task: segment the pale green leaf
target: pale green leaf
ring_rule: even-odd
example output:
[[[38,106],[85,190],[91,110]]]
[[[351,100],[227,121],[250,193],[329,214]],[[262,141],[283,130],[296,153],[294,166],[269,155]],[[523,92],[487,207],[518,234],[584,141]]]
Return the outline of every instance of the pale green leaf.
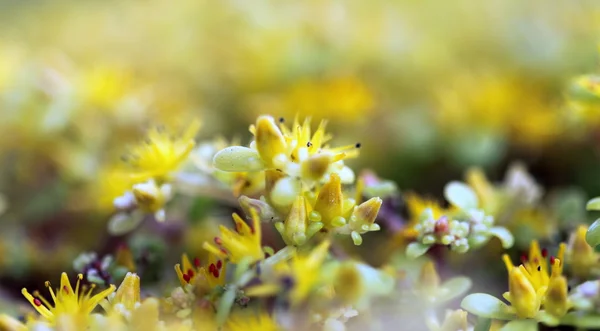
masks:
[[[600,219],[597,219],[594,223],[590,225],[586,234],[586,240],[589,245],[593,247],[599,246],[600,242]]]
[[[511,311],[509,307],[503,302],[489,294],[479,293],[469,295],[462,300],[461,305],[462,308],[472,314],[480,317],[504,320],[509,320],[516,317]]]
[[[489,231],[490,234],[498,238],[501,242],[504,249],[508,249],[512,247],[514,244],[514,237],[509,230],[503,227],[492,227]]]
[[[596,210],[594,211],[600,210],[600,197],[595,197],[587,202],[586,209],[589,210]]]
[[[538,329],[538,322],[534,320],[514,320],[509,322],[500,329],[502,331],[537,331]]]
[[[417,242],[413,242],[408,245],[406,251],[407,258],[414,259],[424,254],[428,251],[431,246],[432,245],[428,245]]]
[[[136,210],[136,211],[130,214],[126,213],[118,213],[111,217],[108,223],[108,232],[112,235],[122,235],[127,233],[131,231],[137,227],[143,220],[144,216],[142,212]]]
[[[264,170],[264,164],[258,152],[253,149],[241,146],[233,146],[224,149],[216,153],[213,159],[213,166],[219,170],[231,172],[249,172]]]
[[[492,320],[488,318],[486,318],[478,317],[476,324],[473,331],[489,331],[491,327]]]
[[[560,324],[561,323],[560,319],[553,315],[545,311],[541,310],[536,315],[536,320],[546,325],[551,326],[556,326]]]
[[[478,204],[478,199],[474,191],[469,186],[464,183],[456,181],[452,181],[445,186],[444,193],[445,198],[453,205],[465,210],[477,208]]]
[[[469,278],[460,276],[462,277],[455,277],[450,279],[442,284],[440,289],[443,293],[438,299],[438,303],[449,301],[462,295],[468,291],[471,288],[472,284],[471,280]]]
[[[600,315],[594,314],[583,314],[576,312],[571,312],[564,316],[561,320],[561,324],[575,326],[580,328],[591,329],[596,329],[600,328]]]

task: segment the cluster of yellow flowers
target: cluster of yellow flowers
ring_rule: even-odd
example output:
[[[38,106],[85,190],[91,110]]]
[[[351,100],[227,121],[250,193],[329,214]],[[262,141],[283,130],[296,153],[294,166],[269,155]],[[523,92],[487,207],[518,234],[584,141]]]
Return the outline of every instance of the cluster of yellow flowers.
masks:
[[[363,235],[381,229],[376,220],[390,215],[378,215],[399,193],[394,185],[368,173],[357,177],[344,161],[359,156],[360,143],[330,148],[324,120],[313,133],[309,120],[294,120],[290,129],[284,119],[263,115],[249,128],[254,138],[248,146],[228,146],[224,139],[197,144],[194,139],[200,124],[192,122],[178,135],[163,127],[150,130],[145,140],[132,148],[111,174],[116,177],[108,193],[117,212],[107,224],[112,234],[123,234],[136,228],[143,216],[149,214],[162,223],[167,219],[168,203],[175,192],[216,197],[232,202],[237,198],[243,214],[233,213],[233,229],[220,224],[219,235],[202,243],[207,257],[205,261],[182,254],[181,262],[173,267],[180,284],[166,291],[166,295],[143,295],[138,274],[128,272],[118,289],[103,272],[110,260],[100,260],[93,254],[83,256],[73,264],[84,270],[73,287],[66,272],[61,275],[60,285],[56,290],[46,281],[52,302],[36,291],[22,289],[22,293],[39,315],[28,314],[23,322],[6,315],[0,315],[0,329],[12,331],[31,330],[225,330],[297,330],[320,329],[327,331],[353,329],[366,323],[373,329],[383,329],[398,322],[427,327],[431,331],[463,331],[473,329],[466,312],[479,316],[477,328],[497,328],[507,321],[502,330],[509,330],[516,325],[535,326],[539,323],[586,327],[594,325],[599,285],[588,282],[600,273],[599,254],[587,243],[594,240],[596,228],[579,227],[551,258],[534,239],[521,265],[515,266],[507,253],[502,258],[508,271],[508,291],[504,295],[510,306],[487,294],[469,294],[461,303],[463,310],[447,311],[444,320],[439,320],[439,311],[472,287],[468,277],[453,277],[442,283],[434,261],[416,258],[441,245],[463,254],[487,244],[493,236],[499,238],[505,250],[516,242],[511,232],[518,232],[527,216],[541,209],[542,189],[519,163],[510,167],[505,182],[493,185],[479,168],[467,171],[466,182],[451,181],[443,191],[450,207],[408,193],[405,198],[411,219],[390,240],[406,248],[406,253],[394,254],[378,268],[349,255],[344,247],[350,240],[355,246],[363,245]],[[120,269],[134,271],[131,251],[120,247],[116,259]],[[285,244],[279,250],[265,245],[264,232],[275,229]],[[534,222],[531,227],[539,232],[534,238],[551,237]],[[597,209],[597,198],[588,203],[588,209]],[[104,289],[93,294],[98,285]],[[571,290],[568,284],[580,284]]]

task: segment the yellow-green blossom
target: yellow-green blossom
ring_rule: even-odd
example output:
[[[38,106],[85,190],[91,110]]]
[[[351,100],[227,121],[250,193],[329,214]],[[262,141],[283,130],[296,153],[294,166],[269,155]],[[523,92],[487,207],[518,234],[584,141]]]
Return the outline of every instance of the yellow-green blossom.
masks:
[[[91,294],[95,286],[93,284],[86,293],[80,292],[80,282],[83,278],[83,274],[79,274],[75,290],[72,288],[66,273],[62,273],[61,277],[60,286],[55,292],[51,287],[50,282],[46,282],[46,287],[49,289],[54,305],[53,305],[42,296],[35,292],[32,296],[24,287],[21,292],[32,305],[36,311],[40,313],[48,322],[53,323],[62,315],[82,315],[86,316],[90,314],[98,304],[110,294],[115,291],[115,286],[111,285],[106,289],[101,292],[91,296]]]
[[[124,158],[130,171],[130,176],[133,181],[139,183],[153,179],[159,182],[168,181],[171,173],[179,168],[192,150],[195,145],[194,138],[199,129],[200,125],[199,121],[192,121],[181,135],[174,135],[163,127],[154,128],[149,131],[145,140],[132,148]]]
[[[545,251],[540,250],[538,242],[534,240],[531,245],[528,258],[518,267],[513,265],[507,254],[503,255],[503,260],[506,266],[509,276],[509,291],[504,294],[504,298],[511,303],[511,306],[519,318],[535,318],[542,305],[547,305],[548,312],[558,317],[562,317],[566,312],[567,300],[566,302],[567,294],[566,279],[562,275],[564,257],[565,245],[561,243],[557,258],[551,257],[550,262],[552,269],[549,268]]]
[[[274,118],[270,116],[259,116],[255,125],[251,126],[250,130],[255,137],[249,148],[237,146],[227,148],[215,154],[214,163],[215,167],[224,171],[247,172],[277,169],[289,176],[300,178],[308,183],[318,182],[328,173],[335,172],[342,174],[343,182],[351,182],[355,179],[353,172],[340,161],[350,157],[356,157],[358,153],[358,145],[349,145],[331,149],[326,143],[332,138],[325,131],[326,122],[322,122],[314,133],[311,132],[310,119],[305,120],[301,125],[296,118],[290,130],[282,121],[278,127]],[[279,197],[275,196],[271,198],[277,201]],[[282,190],[275,187],[275,191]],[[277,184],[284,185],[285,182]]]
[[[298,305],[303,302],[316,290],[325,284],[327,280],[323,273],[323,264],[327,256],[330,243],[329,241],[324,241],[307,254],[295,254],[290,261],[284,261],[274,266],[274,271],[278,280],[277,282],[270,282],[251,287],[245,291],[248,296],[259,296],[274,295],[282,292],[289,296],[290,303],[294,306]]]
[[[194,258],[193,265],[187,254],[182,254],[182,264],[175,264],[175,270],[181,285],[184,289],[189,284],[193,285],[202,292],[207,292],[218,286],[222,286],[225,284],[226,268],[226,260],[220,259],[210,252],[206,266],[202,266],[200,261],[198,258]]]
[[[263,259],[264,255],[261,244],[261,226],[259,216],[255,210],[251,210],[252,228],[237,214],[233,214],[233,219],[235,224],[236,232],[234,232],[222,225],[220,227],[221,236],[214,238],[214,243],[205,242],[202,246],[217,257],[224,259],[228,259],[231,263],[237,264],[244,260],[249,263]]]
[[[267,312],[262,311],[253,314],[251,313],[246,313],[238,312],[231,315],[225,325],[224,328],[225,331],[278,331],[283,329],[279,325]]]

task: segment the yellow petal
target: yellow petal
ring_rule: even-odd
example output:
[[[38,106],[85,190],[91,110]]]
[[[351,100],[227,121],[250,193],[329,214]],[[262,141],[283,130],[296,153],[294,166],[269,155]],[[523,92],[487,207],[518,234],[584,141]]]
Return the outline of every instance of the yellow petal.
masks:
[[[128,310],[133,310],[136,303],[140,302],[140,278],[137,274],[129,272],[125,277],[123,281],[117,290],[114,298],[114,302],[120,303],[124,305]]]
[[[257,119],[256,128],[256,147],[261,157],[267,166],[273,166],[273,158],[277,155],[286,152],[286,144],[285,139],[282,133],[271,116],[261,116]]]
[[[534,288],[528,278],[524,274],[522,269],[514,267],[509,274],[509,290],[511,301],[511,305],[514,307],[517,314],[520,318],[534,318],[540,307],[540,301]]]
[[[321,189],[318,195],[314,208],[314,210],[320,213],[323,221],[326,225],[330,224],[332,219],[338,216],[342,216],[343,202],[343,197],[340,179],[338,175],[334,173],[332,173],[329,180]]]
[[[320,180],[325,174],[329,168],[329,166],[333,161],[331,154],[327,153],[321,153],[310,156],[307,160],[305,160],[302,164],[301,172],[302,178],[311,180],[316,181]]]
[[[567,294],[568,296],[568,287],[566,277],[562,276],[555,276],[551,277],[545,297],[544,307],[546,311],[555,316],[559,318],[565,315],[567,311],[568,307]]]

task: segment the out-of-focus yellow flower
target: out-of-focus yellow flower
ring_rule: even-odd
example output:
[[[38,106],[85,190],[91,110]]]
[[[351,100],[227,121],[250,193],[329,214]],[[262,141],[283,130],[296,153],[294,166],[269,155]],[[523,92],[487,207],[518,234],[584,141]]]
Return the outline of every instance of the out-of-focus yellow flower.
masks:
[[[547,260],[547,254],[545,250],[540,250],[539,245],[536,240],[531,243],[528,259],[523,259],[521,266],[516,267],[507,255],[503,255],[503,260],[506,266],[509,276],[509,291],[503,294],[505,299],[510,302],[518,317],[523,318],[534,318],[542,305],[549,304],[550,314],[557,314],[556,317],[562,317],[566,311],[561,308],[567,303],[561,301],[564,296],[566,301],[566,286],[563,289],[562,284],[566,285],[566,280],[563,279],[562,272],[564,260],[565,245],[561,244],[558,251],[557,258],[551,257],[550,262],[552,266],[550,271]],[[547,292],[551,286],[553,292]]]
[[[26,325],[25,325],[11,316],[4,314],[0,314],[0,330],[3,331],[26,331],[27,329]]]
[[[468,169],[465,176],[466,182],[473,190],[476,194],[482,209],[491,214],[495,215],[498,207],[498,192],[492,183],[490,183],[487,177],[482,169],[478,167],[475,167]]]
[[[272,317],[267,313],[262,311],[254,314],[237,312],[231,315],[228,320],[224,327],[224,330],[229,331],[277,331],[282,329]]]
[[[161,127],[153,128],[148,133],[145,141],[132,148],[124,158],[130,171],[131,180],[137,183],[144,182],[150,179],[155,179],[158,183],[168,181],[169,175],[179,167],[187,157],[195,145],[194,138],[200,127],[200,122],[196,120],[191,122],[181,135],[175,135]]]
[[[111,168],[109,169],[104,169],[99,172],[95,184],[91,185],[88,189],[96,206],[101,209],[106,210],[110,210],[114,209],[114,203],[115,199],[123,195],[132,188],[133,182],[128,174],[123,169],[115,168]]]
[[[156,331],[163,330],[164,325],[160,322],[159,317],[160,301],[155,298],[148,298],[143,301],[132,313],[129,321],[129,325],[130,329],[135,330],[140,330]]]
[[[566,250],[566,261],[569,265],[570,272],[573,276],[581,279],[582,280],[588,280],[600,270],[600,254],[596,253],[592,247],[586,242],[586,235],[588,227],[584,225],[580,225],[570,236],[568,242]]]
[[[110,294],[115,291],[115,286],[111,284],[107,289],[92,296],[91,293],[95,287],[93,284],[86,294],[80,292],[80,282],[83,278],[83,274],[79,274],[75,290],[72,288],[66,273],[61,274],[60,288],[55,292],[51,287],[50,283],[46,281],[46,286],[49,290],[53,300],[54,306],[42,296],[35,291],[33,297],[24,287],[21,292],[25,297],[40,314],[51,323],[56,322],[57,318],[63,315],[82,315],[86,316],[90,314],[98,304]]]
[[[133,77],[131,72],[125,68],[120,68],[116,66],[98,66],[87,70],[82,70],[82,81],[79,86],[81,87],[79,91],[81,94],[82,102],[91,107],[95,107],[102,110],[116,112],[122,109],[117,106],[132,92],[133,82]]]
[[[364,263],[352,260],[348,260],[336,267],[332,281],[335,293],[335,298],[339,298],[342,302],[358,309],[362,309],[369,305],[370,298],[387,295],[393,292],[396,279],[387,270],[374,268]]]
[[[253,286],[245,291],[248,296],[258,296],[273,295],[285,291],[289,291],[289,295],[290,303],[295,306],[306,300],[316,289],[325,284],[326,280],[322,272],[322,265],[327,256],[330,242],[326,240],[321,243],[307,254],[295,254],[290,261],[283,261],[275,266],[275,271],[281,282],[279,283],[266,283],[262,285]]]
[[[572,118],[577,122],[582,123],[586,126],[597,126],[600,122],[600,76],[596,75],[584,75],[574,78],[571,87],[571,93],[569,98],[567,101],[567,107]]]
[[[182,287],[184,288],[189,284],[208,290],[212,289],[217,286],[221,286],[225,284],[226,266],[225,261],[218,258],[213,254],[209,253],[208,262],[208,269],[201,266],[201,262],[198,258],[194,258],[193,265],[187,254],[182,254],[182,264],[175,264],[175,270]]]
[[[204,242],[203,247],[218,258],[227,259],[232,263],[236,264],[244,260],[249,263],[258,261],[264,258],[264,254],[261,245],[261,228],[260,219],[256,211],[251,209],[252,227],[248,226],[244,220],[237,214],[233,214],[233,218],[237,232],[233,232],[221,224],[220,228],[221,236],[214,238],[214,243]]]
[[[563,122],[557,109],[548,108],[540,102],[543,98],[534,96],[542,93],[538,87],[524,84],[523,80],[503,73],[493,72],[471,73],[459,75],[452,81],[444,84],[444,88],[437,91],[438,103],[438,108],[434,115],[436,122],[440,128],[451,136],[464,132],[471,132],[475,130],[492,135],[499,135],[522,144],[537,146],[553,141],[560,135]]]
[[[416,239],[418,232],[415,228],[415,225],[419,224],[422,213],[427,209],[430,209],[434,219],[438,219],[447,213],[447,210],[440,205],[440,203],[432,199],[424,198],[414,193],[407,193],[403,196],[407,207],[410,218],[408,223],[402,231],[398,235],[401,241]]]
[[[295,114],[303,116],[326,117],[348,122],[356,122],[360,119],[364,119],[374,109],[375,103],[373,94],[363,81],[353,76],[346,76],[320,80],[300,80],[296,82],[280,95],[256,98],[256,108],[263,112],[267,109],[269,113],[284,114],[291,117]]]
[[[429,330],[434,331],[465,331],[470,330],[469,325],[467,319],[468,314],[466,311],[458,309],[460,310],[447,311],[441,326],[437,320],[435,320],[428,324]]]

